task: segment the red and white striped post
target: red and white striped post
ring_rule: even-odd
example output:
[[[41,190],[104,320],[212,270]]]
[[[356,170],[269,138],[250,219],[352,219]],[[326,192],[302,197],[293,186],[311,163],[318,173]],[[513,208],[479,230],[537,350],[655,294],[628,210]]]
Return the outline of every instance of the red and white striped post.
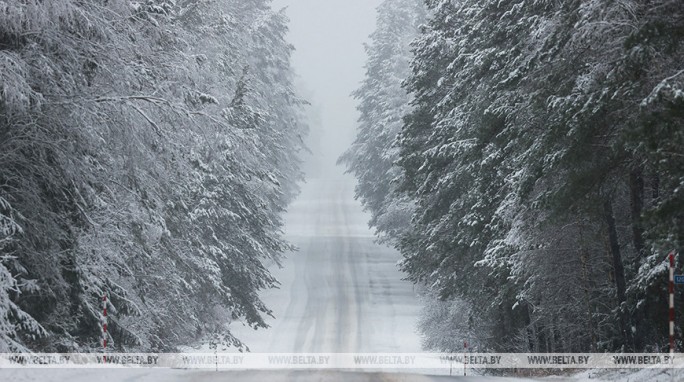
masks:
[[[464,355],[463,360],[464,372],[464,376],[466,376],[467,372],[466,368],[467,366],[467,341],[464,341]]]
[[[103,305],[102,326],[102,343],[104,352],[106,352],[107,346],[107,296],[103,294],[102,301]],[[103,361],[107,362],[106,361],[106,359],[104,355],[103,354]]]
[[[668,255],[669,263],[669,323],[669,334],[670,354],[675,352],[674,328],[675,326],[674,321],[675,317],[674,302],[674,280],[675,258],[675,252],[671,251]]]

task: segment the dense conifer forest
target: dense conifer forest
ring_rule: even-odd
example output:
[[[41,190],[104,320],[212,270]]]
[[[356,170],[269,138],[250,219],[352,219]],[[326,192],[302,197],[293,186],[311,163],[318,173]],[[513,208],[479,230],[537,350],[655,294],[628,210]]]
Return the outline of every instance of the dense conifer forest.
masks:
[[[358,179],[357,196],[372,215],[371,223],[381,238],[398,248],[403,257],[401,265],[409,279],[426,287],[426,304],[420,326],[428,349],[447,351],[461,350],[465,338],[479,351],[572,352],[599,351],[666,351],[668,346],[667,253],[684,250],[684,8],[679,0],[636,1],[456,0],[386,0],[379,10],[378,27],[368,47],[367,77],[356,93],[361,114],[356,142],[340,159]],[[681,303],[676,316],[684,314]],[[676,269],[682,274],[682,259]]]

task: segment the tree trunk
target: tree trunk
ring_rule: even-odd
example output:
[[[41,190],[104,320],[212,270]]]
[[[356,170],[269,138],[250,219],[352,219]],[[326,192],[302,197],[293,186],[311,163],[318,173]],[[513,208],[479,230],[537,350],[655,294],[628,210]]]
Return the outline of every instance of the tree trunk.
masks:
[[[620,322],[620,329],[623,339],[623,345],[629,346],[628,335],[628,318],[626,312],[621,305],[626,302],[626,283],[623,264],[619,245],[614,215],[611,201],[607,198],[604,203],[604,214],[608,230],[609,246],[612,258],[618,303],[618,307]]]
[[[589,333],[590,343],[590,348],[591,352],[596,352],[596,345],[597,339],[594,330],[594,325],[593,314],[591,306],[590,288],[591,288],[589,276],[588,265],[588,256],[587,251],[581,247],[580,258],[582,269],[582,288],[584,291],[585,307],[587,315],[587,320]]]
[[[644,255],[644,251],[643,228],[641,222],[641,216],[644,204],[644,191],[643,168],[638,168],[631,171],[630,176],[630,200],[632,227],[633,242],[636,253],[636,257],[637,265]]]

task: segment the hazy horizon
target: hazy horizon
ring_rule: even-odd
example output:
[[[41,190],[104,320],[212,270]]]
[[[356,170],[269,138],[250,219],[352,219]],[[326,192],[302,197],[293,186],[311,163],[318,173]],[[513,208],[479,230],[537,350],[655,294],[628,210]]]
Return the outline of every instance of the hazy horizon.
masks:
[[[358,88],[364,76],[366,56],[364,45],[375,28],[376,9],[382,0],[330,0],[326,1],[304,0],[275,0],[272,7],[277,10],[284,8],[290,20],[288,40],[296,49],[292,58],[292,64],[298,78],[297,83],[303,96],[312,104],[308,109],[312,121],[309,145],[315,156],[305,156],[305,167],[311,173],[312,163],[319,167],[330,169],[334,166],[336,159],[352,142],[355,134],[358,116],[356,108],[357,104],[351,93]]]

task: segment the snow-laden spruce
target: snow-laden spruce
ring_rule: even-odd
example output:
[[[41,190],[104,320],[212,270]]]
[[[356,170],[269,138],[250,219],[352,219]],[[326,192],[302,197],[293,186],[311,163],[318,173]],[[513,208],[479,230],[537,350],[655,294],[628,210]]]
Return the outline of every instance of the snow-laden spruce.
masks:
[[[529,1],[429,0],[429,19],[412,45],[413,56],[408,75],[395,80],[409,92],[410,108],[395,108],[396,93],[387,96],[375,90],[384,77],[370,70],[360,94],[362,117],[359,137],[345,158],[359,179],[359,194],[379,222],[385,207],[398,203],[413,205],[411,218],[401,230],[380,229],[403,253],[402,267],[410,279],[426,285],[441,302],[429,302],[422,325],[428,347],[450,351],[462,345],[462,338],[441,339],[444,319],[461,326],[448,332],[477,337],[469,341],[481,350],[559,352],[599,350],[666,350],[667,321],[663,316],[667,304],[665,268],[658,265],[669,250],[684,250],[684,174],[682,101],[684,40],[681,27],[684,9],[677,0],[662,0],[647,4],[634,1]],[[396,139],[399,143],[396,176],[386,176],[391,166],[379,159]],[[368,104],[397,115],[368,118]],[[382,40],[373,52],[393,51],[394,43]],[[377,67],[375,56],[370,54],[369,68]],[[360,149],[370,141],[375,148]],[[384,121],[402,121],[399,127]]]
[[[422,0],[386,0],[378,7],[377,30],[370,36],[371,42],[366,47],[367,58],[365,78],[360,88],[355,91],[353,95],[359,102],[358,109],[360,113],[357,135],[352,145],[339,159],[359,181],[356,190],[356,196],[371,214],[370,226],[374,227],[381,238],[390,242],[406,230],[413,208],[413,202],[406,198],[390,196],[398,186],[402,173],[399,167],[395,165],[399,153],[396,138],[402,126],[402,117],[410,111],[411,96],[402,88],[402,82],[410,73],[409,63],[411,58],[410,44],[419,33],[418,28],[426,20],[426,9]]]
[[[264,0],[211,2],[158,0],[150,1],[115,0],[106,2],[65,0],[57,2],[0,2],[0,28],[3,48],[0,52],[0,326],[0,350],[83,351],[100,348],[101,296],[109,296],[109,342],[112,350],[165,350],[219,333],[230,345],[243,346],[225,330],[229,320],[240,320],[253,327],[265,327],[263,316],[271,311],[258,299],[257,291],[278,285],[265,267],[292,247],[282,237],[281,213],[297,191],[296,182],[301,178],[298,155],[306,129],[300,117],[302,101],[294,94],[289,60],[292,48],[284,39],[287,20]]]

